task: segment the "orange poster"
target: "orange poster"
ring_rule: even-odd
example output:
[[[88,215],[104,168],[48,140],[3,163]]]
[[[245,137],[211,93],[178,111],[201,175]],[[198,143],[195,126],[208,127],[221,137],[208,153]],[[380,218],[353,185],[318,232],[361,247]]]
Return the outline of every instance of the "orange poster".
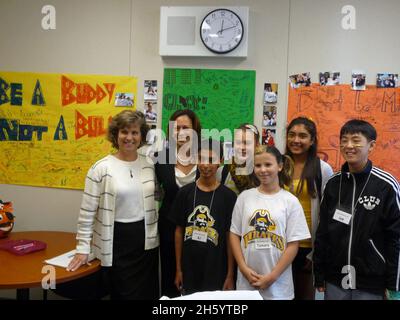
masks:
[[[319,156],[331,164],[334,171],[338,171],[343,161],[340,154],[339,145],[339,135],[341,126],[348,120],[358,118],[369,122],[377,129],[377,145],[370,157],[374,165],[393,174],[399,181],[400,177],[400,88],[378,88],[372,85],[368,85],[365,91],[352,91],[350,85],[322,86],[317,84],[311,86],[294,89],[289,87],[288,114],[288,122],[299,116],[306,116],[316,122],[318,131]]]

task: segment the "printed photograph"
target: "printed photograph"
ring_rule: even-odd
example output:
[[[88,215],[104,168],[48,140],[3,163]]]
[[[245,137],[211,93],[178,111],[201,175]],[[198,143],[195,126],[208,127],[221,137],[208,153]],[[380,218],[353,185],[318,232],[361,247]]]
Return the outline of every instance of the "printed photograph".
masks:
[[[133,93],[116,93],[115,100],[115,106],[118,107],[133,107],[134,103],[134,97]]]
[[[157,100],[157,80],[145,80],[144,83],[144,100]]]
[[[340,84],[340,72],[320,72],[319,75],[319,82],[321,86],[325,86],[338,85]]]
[[[352,74],[352,81],[351,86],[353,90],[365,90],[366,88],[366,76],[365,72],[361,71],[353,71]]]
[[[377,79],[376,86],[379,88],[394,88],[398,87],[398,74],[382,73],[378,73],[377,75]]]
[[[262,128],[262,144],[265,145],[271,146],[275,146],[275,141],[276,129],[274,128]]]
[[[146,122],[155,123],[157,122],[157,102],[153,101],[145,101],[144,112]]]
[[[310,86],[311,84],[310,72],[305,73],[297,74],[289,76],[289,81],[292,88],[297,88],[305,86]]]
[[[265,83],[264,86],[264,103],[275,103],[277,102],[278,90],[278,84],[276,83]]]

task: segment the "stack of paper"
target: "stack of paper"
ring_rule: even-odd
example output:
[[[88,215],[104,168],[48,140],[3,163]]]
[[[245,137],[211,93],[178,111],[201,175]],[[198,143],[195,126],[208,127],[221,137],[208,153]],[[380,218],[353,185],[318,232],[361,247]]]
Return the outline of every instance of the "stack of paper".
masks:
[[[66,268],[72,260],[76,253],[76,249],[72,250],[63,254],[50,259],[45,260],[44,263],[52,265]],[[95,258],[93,253],[89,254],[88,262],[92,261]]]

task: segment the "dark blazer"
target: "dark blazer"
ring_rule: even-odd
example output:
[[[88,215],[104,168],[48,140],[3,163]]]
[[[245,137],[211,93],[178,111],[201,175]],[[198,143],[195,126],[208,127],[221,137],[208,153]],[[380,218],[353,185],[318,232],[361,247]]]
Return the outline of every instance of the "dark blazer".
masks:
[[[160,237],[161,241],[174,241],[175,227],[177,226],[170,221],[168,217],[174,200],[179,190],[175,177],[175,170],[176,158],[174,152],[169,158],[169,149],[167,148],[159,152],[154,154],[155,157],[165,160],[166,164],[160,163],[155,163],[155,171],[158,182],[164,191],[164,195],[161,206],[159,210],[159,227]],[[199,176],[199,172],[197,169],[196,180]]]

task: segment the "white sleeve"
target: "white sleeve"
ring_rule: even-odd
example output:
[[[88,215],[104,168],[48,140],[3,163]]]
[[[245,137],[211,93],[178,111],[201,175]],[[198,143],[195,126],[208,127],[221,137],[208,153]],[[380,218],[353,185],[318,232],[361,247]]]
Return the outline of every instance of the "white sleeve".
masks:
[[[333,175],[333,170],[331,166],[327,163],[321,160],[321,175],[322,179],[321,184],[322,184],[321,189],[321,194],[323,193],[325,186],[330,177]]]
[[[101,175],[101,171],[91,168],[88,172],[85,183],[85,188],[83,193],[80,211],[78,221],[77,235],[76,238],[78,242],[76,249],[77,249],[77,253],[86,254],[90,253],[90,246],[93,234],[95,218],[99,206],[101,190],[103,185],[102,182],[103,177]]]
[[[243,213],[244,215],[243,209],[243,205],[244,203],[243,198],[243,194],[245,193],[241,193],[238,197],[234,207],[232,215],[230,231],[235,234],[241,236],[242,236],[242,227]]]
[[[295,196],[288,201],[288,214],[287,219],[286,238],[288,243],[290,242],[302,240],[311,238],[311,236],[306,220],[303,209],[299,201]]]

